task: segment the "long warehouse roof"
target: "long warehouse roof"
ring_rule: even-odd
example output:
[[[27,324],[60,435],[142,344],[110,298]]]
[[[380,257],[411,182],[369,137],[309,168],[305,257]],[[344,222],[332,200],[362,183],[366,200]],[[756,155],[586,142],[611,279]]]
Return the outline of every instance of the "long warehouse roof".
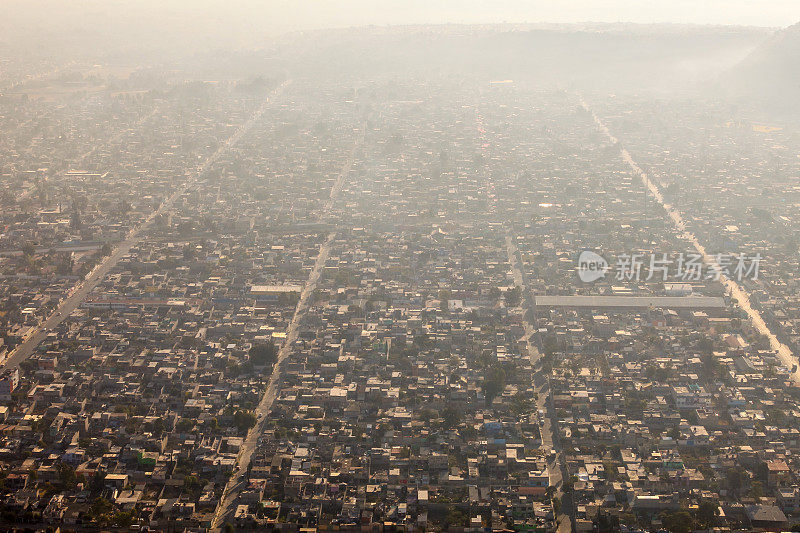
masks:
[[[669,308],[725,308],[725,302],[723,298],[719,297],[688,296],[684,297],[658,296],[604,296],[582,295],[536,295],[535,300],[535,305],[545,307],[646,307]]]

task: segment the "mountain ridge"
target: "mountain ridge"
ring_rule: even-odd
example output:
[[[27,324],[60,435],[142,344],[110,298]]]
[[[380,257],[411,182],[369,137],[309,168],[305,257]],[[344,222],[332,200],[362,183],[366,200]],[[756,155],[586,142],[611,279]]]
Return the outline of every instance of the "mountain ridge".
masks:
[[[800,22],[776,32],[732,69],[723,76],[723,84],[726,90],[737,96],[759,100],[774,106],[783,107],[790,107],[795,99],[800,97]]]

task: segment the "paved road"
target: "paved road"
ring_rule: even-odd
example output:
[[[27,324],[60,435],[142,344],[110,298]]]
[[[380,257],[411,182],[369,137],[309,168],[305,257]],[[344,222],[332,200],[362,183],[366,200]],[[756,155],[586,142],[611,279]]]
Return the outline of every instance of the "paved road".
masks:
[[[159,107],[155,107],[152,111],[142,116],[134,123],[130,126],[118,132],[103,143],[96,144],[89,150],[75,159],[70,165],[74,168],[79,168],[102,147],[109,146],[120,139],[125,135],[130,133],[131,129],[137,128],[153,116],[159,111]],[[34,185],[24,190],[16,197],[16,201],[19,203],[31,196],[38,188]]]
[[[790,378],[796,385],[800,385],[800,365],[797,358],[787,346],[783,344],[769,328],[758,311],[751,306],[749,294],[734,280],[726,276],[722,276],[720,281],[736,301],[741,309],[745,311],[756,330],[769,339],[770,345],[786,368],[791,370],[796,364],[798,369],[790,374]],[[714,266],[720,271],[722,270],[713,256],[707,253],[705,248],[693,233],[688,230],[680,212],[676,207],[666,202],[658,187],[639,166],[625,148],[621,147],[620,152],[621,157],[641,180],[656,200],[666,212],[675,226],[692,245],[701,256],[706,264]],[[612,135],[610,131],[582,98],[581,104],[592,116],[596,125],[608,138],[613,143],[618,143],[617,138]]]
[[[170,210],[177,199],[181,197],[226,150],[236,144],[241,137],[263,114],[274,96],[281,92],[291,82],[287,81],[277,88],[250,118],[232,135],[220,145],[216,151],[203,162],[175,192],[167,198],[141,223],[130,231],[124,240],[118,243],[110,255],[106,257],[80,282],[73,289],[71,295],[64,299],[52,313],[19,345],[13,350],[2,364],[0,369],[13,368],[32,355],[37,346],[81,304],[89,294],[104,278],[120,259],[128,253],[133,246],[140,242],[143,234],[156,218]]]
[[[249,430],[238,456],[235,469],[223,491],[223,495],[215,512],[210,531],[218,531],[227,522],[232,523],[239,492],[247,486],[247,471],[260,436],[264,434],[269,412],[280,391],[280,366],[291,355],[292,346],[297,339],[300,325],[310,305],[310,301],[328,257],[336,235],[335,231],[329,233],[325,241],[321,246],[314,264],[302,291],[286,334],[284,342],[278,352],[277,361],[273,367],[269,382],[262,398],[255,410],[257,421],[254,427]],[[361,137],[356,141],[346,162],[341,170],[321,211],[322,218],[329,213],[340,193],[345,180],[353,165],[357,151],[363,142],[364,128]]]
[[[257,422],[249,431],[237,458],[236,468],[225,487],[222,498],[213,518],[211,530],[216,531],[226,522],[232,522],[231,518],[234,511],[234,506],[242,489],[247,487],[247,472],[253,453],[257,447],[258,439],[264,433],[269,412],[280,391],[280,365],[290,356],[293,343],[297,340],[300,325],[309,307],[309,300],[315,289],[323,268],[330,254],[330,249],[336,234],[332,231],[320,248],[317,258],[306,282],[288,329],[285,340],[278,353],[277,361],[273,368],[265,393],[255,411]]]
[[[557,488],[553,498],[563,498],[563,456],[560,449],[559,442],[555,435],[554,424],[556,417],[552,404],[548,400],[550,396],[550,378],[541,371],[536,372],[534,385],[537,392],[537,417],[540,410],[547,414],[540,420],[540,430],[542,441],[542,447],[546,449],[555,449],[557,453],[554,460],[547,455],[548,470],[550,475],[550,485]],[[524,276],[519,265],[518,251],[511,236],[506,236],[506,248],[509,262],[511,266],[515,285],[520,289],[523,298],[522,308],[526,310],[532,308],[531,296],[526,285]],[[533,342],[536,331],[525,315],[523,322],[525,333],[524,339],[531,362],[535,368],[541,358],[541,354]],[[558,525],[557,533],[569,533],[572,529],[568,506],[562,506],[562,513],[557,517]]]

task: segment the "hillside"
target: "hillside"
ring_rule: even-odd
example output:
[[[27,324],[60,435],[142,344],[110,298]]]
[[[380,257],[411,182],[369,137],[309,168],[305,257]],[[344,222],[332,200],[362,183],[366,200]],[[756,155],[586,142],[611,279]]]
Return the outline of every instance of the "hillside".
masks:
[[[774,107],[794,107],[796,100],[800,95],[800,23],[783,30],[778,31],[726,75],[723,79],[725,87],[735,95],[750,98],[770,104]]]

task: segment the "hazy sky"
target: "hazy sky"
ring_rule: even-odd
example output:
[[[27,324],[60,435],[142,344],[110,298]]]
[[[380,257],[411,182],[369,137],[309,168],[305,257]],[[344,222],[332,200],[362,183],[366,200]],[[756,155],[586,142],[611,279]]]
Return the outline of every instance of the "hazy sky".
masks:
[[[800,0],[481,0],[299,0],[286,1],[271,2],[280,5],[299,24],[345,25],[428,22],[576,22],[591,21],[612,22],[621,21],[646,23],[659,22],[700,23],[775,26],[787,26],[800,21]]]
[[[77,41],[84,48],[94,46],[101,51],[105,48],[147,46],[166,50],[173,49],[192,50],[207,47],[229,48],[259,46],[280,34],[294,30],[371,25],[439,24],[443,23],[606,22],[724,24],[783,27],[800,22],[800,0],[68,0],[0,0],[0,48],[59,49]]]
[[[134,0],[3,0],[0,4],[0,12],[9,17],[37,21],[47,26],[71,15],[80,18],[83,13],[94,14],[151,16],[184,14],[191,19],[214,17],[223,25],[244,20],[268,26],[292,29],[373,24],[513,22],[582,22],[587,21],[610,22],[620,21],[645,23],[656,22],[785,26],[800,22],[800,0]]]

